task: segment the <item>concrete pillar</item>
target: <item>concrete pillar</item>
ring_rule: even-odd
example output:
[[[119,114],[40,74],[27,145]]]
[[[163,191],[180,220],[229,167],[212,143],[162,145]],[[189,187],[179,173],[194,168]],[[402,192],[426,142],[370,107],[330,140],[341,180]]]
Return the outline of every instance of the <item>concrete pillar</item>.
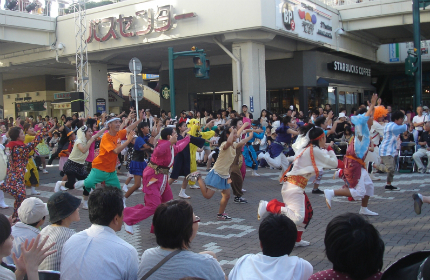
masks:
[[[266,93],[265,58],[265,45],[257,42],[247,41],[248,42],[233,43],[232,52],[237,58],[240,58],[241,64],[242,86],[242,105],[244,104],[248,105],[248,109],[253,115],[255,119],[259,117],[261,110],[266,108]],[[233,61],[233,89],[237,88],[237,81],[236,66]],[[253,97],[254,110],[251,112],[250,101],[250,97]],[[236,106],[235,111],[242,112],[241,108],[238,108],[236,99],[235,102]]]
[[[107,114],[109,111],[108,84],[107,77],[107,64],[93,63],[89,63],[89,81],[88,88],[90,96],[89,116],[93,116],[96,112],[96,99],[100,98],[104,98],[106,101],[106,106]]]
[[[4,96],[3,87],[3,73],[0,73],[0,105],[2,109],[4,105],[4,99],[3,101]]]

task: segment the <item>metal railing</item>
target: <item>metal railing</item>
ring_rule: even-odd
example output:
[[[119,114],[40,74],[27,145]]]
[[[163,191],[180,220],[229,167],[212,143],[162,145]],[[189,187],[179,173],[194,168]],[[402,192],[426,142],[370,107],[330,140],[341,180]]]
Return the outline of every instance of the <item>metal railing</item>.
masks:
[[[368,2],[372,2],[375,0],[321,0],[323,3],[329,6],[336,7],[340,6],[356,4]]]
[[[54,17],[65,14],[66,7],[69,5],[67,2],[60,1],[44,0],[6,0],[5,2],[1,1],[0,10],[8,10],[20,13],[32,14],[36,15]]]

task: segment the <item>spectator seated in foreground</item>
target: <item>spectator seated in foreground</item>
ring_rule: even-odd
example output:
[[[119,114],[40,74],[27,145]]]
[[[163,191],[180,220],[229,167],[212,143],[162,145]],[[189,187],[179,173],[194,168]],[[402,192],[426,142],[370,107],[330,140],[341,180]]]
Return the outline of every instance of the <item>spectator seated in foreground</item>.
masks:
[[[5,262],[9,264],[14,264],[12,254],[16,253],[15,254],[18,259],[21,255],[21,244],[25,242],[26,239],[31,240],[36,237],[40,232],[39,228],[42,226],[45,221],[45,217],[49,214],[46,204],[40,199],[35,197],[29,197],[23,201],[21,205],[18,209],[18,216],[21,222],[17,222],[12,228],[13,244],[11,255],[5,258]]]
[[[324,241],[326,254],[328,259],[333,265],[333,269],[318,272],[312,275],[309,280],[329,279],[344,280],[379,280],[382,275],[380,272],[383,266],[383,258],[385,246],[384,243],[375,227],[366,220],[361,215],[353,213],[345,213],[332,219],[327,226]]]
[[[120,231],[123,223],[123,211],[124,207],[122,190],[110,187],[98,188],[91,193],[88,200],[89,214],[89,219],[92,224],[91,227],[72,236],[64,245],[61,257],[61,279],[66,280],[84,280],[109,279],[136,280],[138,267],[138,255],[136,249],[131,245],[115,234]]]
[[[197,234],[199,218],[195,216],[191,205],[184,200],[173,200],[159,205],[154,213],[153,220],[154,232],[156,237],[156,241],[159,247],[148,249],[142,255],[137,279],[144,277],[147,273],[170,255],[171,257],[167,262],[152,273],[147,279],[152,280],[160,279],[167,280],[175,280],[187,277],[193,277],[202,278],[208,280],[222,280],[226,279],[225,275],[213,252],[207,252],[195,253],[189,250],[190,244]]]
[[[297,236],[297,228],[293,221],[283,214],[273,214],[269,213],[260,224],[259,231],[260,246],[262,249],[262,254],[247,254],[241,257],[236,263],[229,275],[229,280],[250,280],[255,279],[270,280],[274,279],[281,280],[285,279],[306,280],[313,274],[313,266],[307,261],[296,256],[290,256],[295,244]]]

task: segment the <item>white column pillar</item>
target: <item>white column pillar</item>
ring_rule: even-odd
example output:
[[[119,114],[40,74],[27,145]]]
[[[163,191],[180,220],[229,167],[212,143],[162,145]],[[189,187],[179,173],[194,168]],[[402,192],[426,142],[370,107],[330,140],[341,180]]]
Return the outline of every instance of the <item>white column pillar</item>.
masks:
[[[248,110],[250,111],[250,97],[253,96],[254,111],[252,112],[255,119],[259,117],[260,111],[266,107],[266,88],[265,65],[265,44],[249,41],[247,42],[233,43],[232,50],[233,54],[240,59],[241,63],[242,83],[242,105],[245,104],[248,106]],[[237,76],[235,69],[233,69],[233,88],[235,88]],[[235,109],[241,114],[242,110],[240,107]],[[235,62],[231,67],[235,68]]]
[[[4,101],[3,97],[4,99],[3,84],[3,75],[4,74],[0,73],[0,106],[3,107],[4,105]]]
[[[106,101],[106,110],[109,111],[108,85],[107,78],[107,64],[89,63],[89,83],[88,88],[90,97],[89,116],[92,117],[96,112],[96,102],[95,102],[97,98],[104,98]]]

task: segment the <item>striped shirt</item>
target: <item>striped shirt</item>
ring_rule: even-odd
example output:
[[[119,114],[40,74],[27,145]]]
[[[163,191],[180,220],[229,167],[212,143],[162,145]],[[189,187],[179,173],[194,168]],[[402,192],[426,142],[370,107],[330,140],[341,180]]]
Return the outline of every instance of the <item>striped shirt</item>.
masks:
[[[397,138],[399,135],[407,130],[407,126],[406,124],[400,125],[395,124],[397,123],[391,122],[387,124],[386,124],[384,129],[384,133],[383,140],[379,147],[379,155],[382,156],[396,156]]]
[[[49,225],[43,229],[40,233],[41,236],[40,240],[43,240],[46,236],[50,236],[49,237],[45,245],[46,247],[54,242],[57,243],[49,250],[57,250],[55,253],[45,258],[39,266],[39,270],[49,270],[60,271],[61,255],[64,243],[74,234],[75,234],[75,230],[66,227],[60,226]]]

